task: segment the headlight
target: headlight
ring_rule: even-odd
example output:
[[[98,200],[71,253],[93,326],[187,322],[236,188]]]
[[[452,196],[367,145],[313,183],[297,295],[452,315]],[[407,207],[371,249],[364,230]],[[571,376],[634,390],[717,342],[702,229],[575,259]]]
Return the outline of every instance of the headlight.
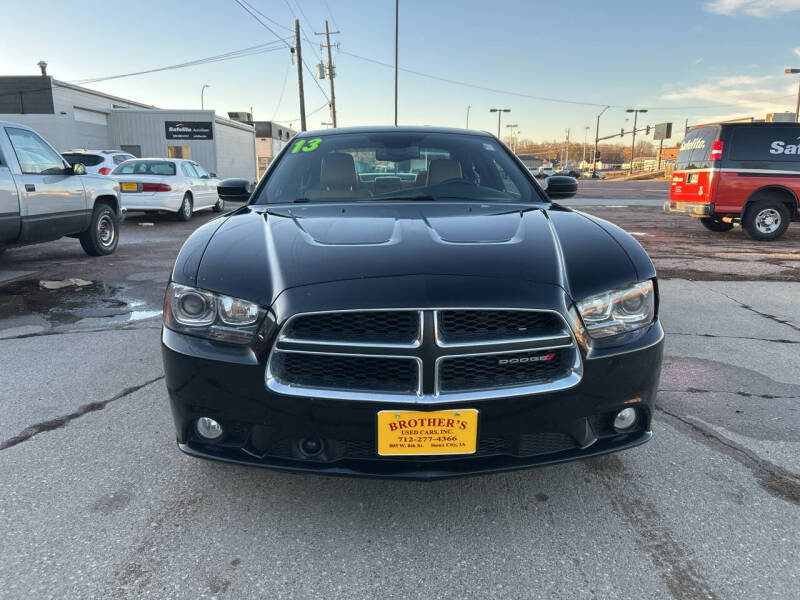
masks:
[[[648,325],[653,321],[655,310],[655,298],[653,282],[648,280],[622,288],[613,290],[576,302],[577,307],[586,328],[590,336],[597,339],[616,335],[635,330]]]
[[[236,344],[246,344],[252,341],[266,312],[255,303],[171,282],[167,290],[165,303],[164,318],[166,326],[176,331]]]

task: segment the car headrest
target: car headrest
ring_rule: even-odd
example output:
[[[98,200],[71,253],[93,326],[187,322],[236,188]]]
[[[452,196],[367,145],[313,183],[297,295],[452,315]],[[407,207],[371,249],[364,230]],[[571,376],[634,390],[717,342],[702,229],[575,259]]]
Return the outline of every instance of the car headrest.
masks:
[[[425,186],[427,183],[427,179],[428,171],[424,170],[417,173],[415,180],[415,186]]]
[[[428,172],[428,177],[427,182],[429,186],[436,185],[444,181],[455,178],[462,178],[462,172],[460,163],[454,159],[435,159],[430,161]]]
[[[345,153],[329,153],[322,158],[320,176],[320,184],[323,189],[334,189],[338,190],[351,189],[357,185],[358,180],[352,155]]]

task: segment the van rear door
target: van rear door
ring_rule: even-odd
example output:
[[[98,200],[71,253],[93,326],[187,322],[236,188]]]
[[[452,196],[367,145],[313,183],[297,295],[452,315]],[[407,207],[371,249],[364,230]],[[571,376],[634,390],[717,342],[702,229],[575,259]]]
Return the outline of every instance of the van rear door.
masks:
[[[708,203],[712,201],[712,187],[715,183],[711,170],[715,160],[721,157],[711,156],[715,141],[719,140],[721,128],[718,124],[693,128],[687,134],[681,146],[677,159],[671,182],[670,193],[670,201],[675,202]]]

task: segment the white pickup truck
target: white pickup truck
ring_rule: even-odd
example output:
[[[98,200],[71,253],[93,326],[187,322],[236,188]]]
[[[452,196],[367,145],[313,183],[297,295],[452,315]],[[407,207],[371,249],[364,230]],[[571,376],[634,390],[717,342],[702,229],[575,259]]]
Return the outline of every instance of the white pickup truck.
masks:
[[[122,219],[118,182],[106,177],[86,174],[84,165],[69,165],[58,152],[32,129],[23,125],[0,121],[0,252],[12,247],[53,240],[66,236],[78,238],[85,252],[91,256],[101,256],[113,253],[118,243],[119,224]]]

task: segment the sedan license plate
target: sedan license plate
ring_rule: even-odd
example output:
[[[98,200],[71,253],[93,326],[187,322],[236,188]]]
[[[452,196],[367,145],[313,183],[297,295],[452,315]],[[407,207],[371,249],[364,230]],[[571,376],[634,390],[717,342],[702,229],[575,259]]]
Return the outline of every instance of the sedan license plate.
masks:
[[[121,190],[123,191],[127,191],[136,192],[138,189],[138,184],[133,182],[124,182],[122,183],[121,184]]]
[[[384,410],[377,413],[377,452],[382,456],[461,454],[474,454],[476,450],[478,411],[474,409],[461,409],[457,410],[425,411]]]

